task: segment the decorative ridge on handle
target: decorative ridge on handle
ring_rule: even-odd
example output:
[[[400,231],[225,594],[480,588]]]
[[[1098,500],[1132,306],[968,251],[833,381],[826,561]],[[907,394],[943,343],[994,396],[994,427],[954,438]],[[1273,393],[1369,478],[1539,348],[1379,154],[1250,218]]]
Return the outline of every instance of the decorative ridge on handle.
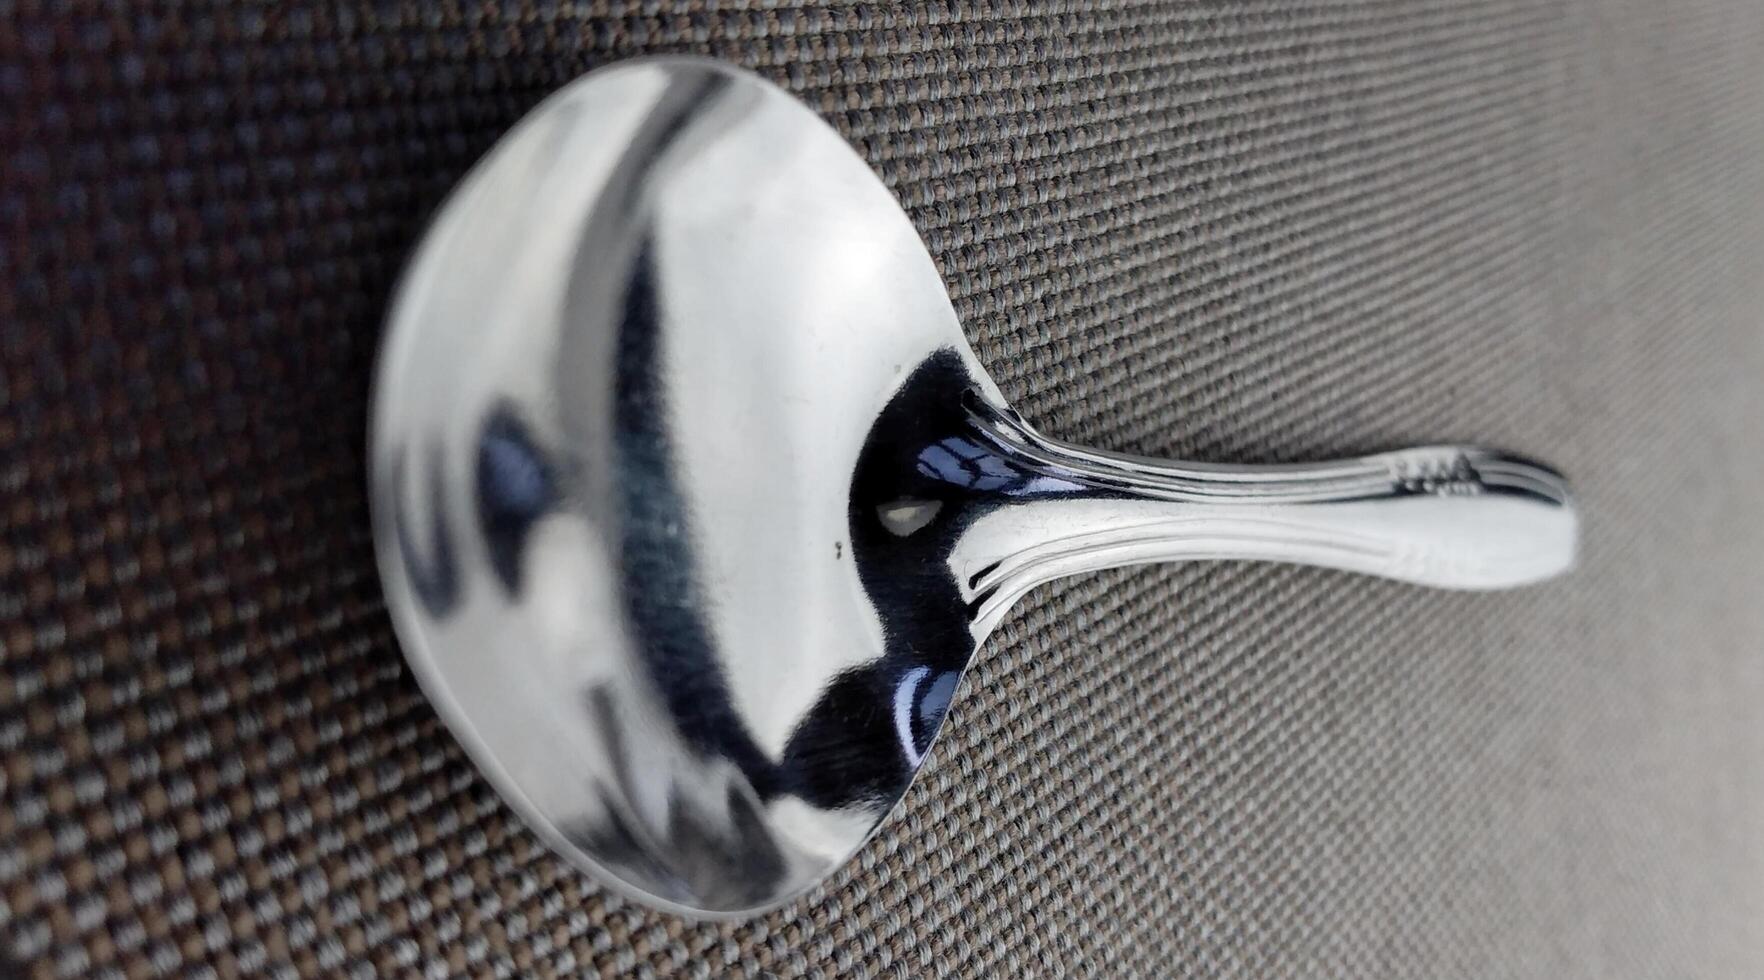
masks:
[[[967,557],[980,569],[968,579],[977,632],[988,632],[1012,601],[1036,585],[1061,576],[1111,567],[1172,560],[1239,559],[1282,561],[1362,572],[1425,585],[1461,589],[1499,589],[1536,582],[1572,568],[1576,552],[1577,516],[1565,478],[1548,466],[1516,455],[1473,446],[1429,446],[1319,463],[1248,465],[1167,461],[1090,449],[1042,436],[1011,410],[994,410],[970,398],[968,416],[977,433],[1003,455],[1062,484],[1063,492],[1032,496],[978,518]]]

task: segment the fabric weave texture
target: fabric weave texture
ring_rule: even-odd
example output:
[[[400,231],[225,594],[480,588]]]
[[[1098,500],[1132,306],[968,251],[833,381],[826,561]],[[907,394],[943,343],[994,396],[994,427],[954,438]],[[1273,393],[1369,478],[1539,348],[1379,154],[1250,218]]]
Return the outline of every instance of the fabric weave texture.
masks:
[[[638,0],[320,3],[14,1],[0,9],[0,972],[28,977],[453,976],[1752,978],[1764,972],[1764,25],[1757,0],[1283,0],[1276,2]],[[365,502],[364,435],[370,369],[391,285],[431,212],[477,157],[541,98],[591,67],[663,51],[706,54],[755,69],[798,93],[851,141],[898,193],[939,265],[978,352],[1015,405],[1048,434],[1120,451],[1206,460],[1283,461],[1450,440],[1492,444],[1549,459],[1573,477],[1586,510],[1583,566],[1566,580],[1505,594],[1451,594],[1302,568],[1226,563],[1147,568],[1083,577],[1033,594],[980,655],[919,784],[847,870],[795,905],[757,920],[700,925],[624,903],[548,854],[479,777],[419,693],[395,646],[375,577]]]

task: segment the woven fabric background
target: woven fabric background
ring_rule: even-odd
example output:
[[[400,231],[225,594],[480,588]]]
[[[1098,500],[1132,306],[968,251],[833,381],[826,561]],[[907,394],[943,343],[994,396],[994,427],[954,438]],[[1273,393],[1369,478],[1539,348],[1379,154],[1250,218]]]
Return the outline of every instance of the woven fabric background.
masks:
[[[1269,0],[1193,3],[1038,0],[832,3],[763,0],[8,2],[0,7],[0,964],[27,976],[534,976],[1756,977],[1764,974],[1764,9],[1754,0]],[[1572,578],[1514,594],[1446,594],[1320,571],[1226,563],[1089,576],[1033,595],[982,654],[923,779],[849,870],[795,906],[755,921],[698,925],[622,903],[549,856],[493,796],[420,696],[394,645],[372,567],[362,464],[369,369],[391,283],[426,217],[470,164],[537,100],[588,68],[644,53],[687,50],[750,66],[796,90],[853,141],[900,195],[941,267],[979,352],[1019,408],[1051,434],[1119,450],[1220,460],[1285,460],[1451,439],[1493,443],[1551,458],[1575,478],[1585,506],[1585,563]]]

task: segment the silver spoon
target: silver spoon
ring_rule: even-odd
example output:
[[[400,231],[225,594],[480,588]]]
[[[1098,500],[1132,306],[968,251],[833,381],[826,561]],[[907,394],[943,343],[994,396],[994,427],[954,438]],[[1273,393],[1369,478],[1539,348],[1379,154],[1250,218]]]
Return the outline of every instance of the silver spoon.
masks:
[[[462,745],[514,809],[563,857],[654,906],[703,916],[758,911],[790,899],[836,870],[874,831],[924,761],[964,667],[1016,598],[1054,577],[1147,561],[1233,558],[1303,562],[1458,589],[1513,587],[1564,572],[1573,562],[1577,521],[1562,478],[1541,464],[1477,448],[1433,447],[1312,465],[1242,466],[1166,462],[1083,449],[1038,435],[1010,408],[970,350],[932,261],[888,189],[817,115],[759,77],[707,61],[665,58],[594,71],[534,109],[469,175],[436,217],[397,294],[379,367],[370,446],[374,529],[388,605],[415,674]]]

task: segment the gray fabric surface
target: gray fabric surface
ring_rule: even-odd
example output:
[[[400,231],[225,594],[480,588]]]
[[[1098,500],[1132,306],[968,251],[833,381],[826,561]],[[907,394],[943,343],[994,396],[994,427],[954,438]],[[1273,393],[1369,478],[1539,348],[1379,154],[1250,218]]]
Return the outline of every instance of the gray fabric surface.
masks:
[[[764,4],[306,3],[16,4],[0,23],[0,805],[0,950],[25,976],[450,975],[1753,977],[1764,974],[1764,395],[1764,12],[1754,0],[1457,0],[1453,2]],[[1281,460],[1448,439],[1495,443],[1553,460],[1575,478],[1585,506],[1585,564],[1573,578],[1521,593],[1449,595],[1321,571],[1229,563],[1090,576],[1032,596],[981,655],[920,784],[844,875],[791,908],[755,921],[696,925],[619,902],[547,855],[480,780],[420,696],[395,649],[372,570],[362,472],[366,382],[388,289],[429,208],[523,110],[585,68],[657,51],[697,51],[751,66],[804,94],[885,174],[926,236],[982,356],[1013,401],[1050,434],[1120,450],[1218,460]]]

